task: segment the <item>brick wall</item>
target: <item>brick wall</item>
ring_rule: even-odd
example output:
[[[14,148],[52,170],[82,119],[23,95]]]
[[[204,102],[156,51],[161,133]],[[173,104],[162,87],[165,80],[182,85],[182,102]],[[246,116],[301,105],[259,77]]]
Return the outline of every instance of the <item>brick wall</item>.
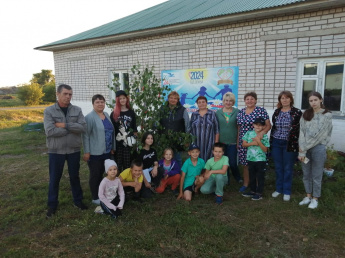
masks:
[[[296,69],[298,58],[322,56],[345,56],[345,51],[345,7],[293,15],[257,20],[201,29],[192,30],[119,42],[60,51],[54,53],[56,77],[57,83],[68,83],[74,88],[74,101],[91,101],[91,97],[97,93],[103,94],[108,98],[109,92],[106,86],[109,82],[109,71],[113,69],[123,69],[128,70],[136,63],[154,65],[158,77],[161,70],[230,66],[239,66],[239,106],[243,107],[242,97],[247,91],[254,90],[258,93],[258,104],[272,110],[275,106],[278,93],[283,90],[289,90],[295,93],[296,75]]]

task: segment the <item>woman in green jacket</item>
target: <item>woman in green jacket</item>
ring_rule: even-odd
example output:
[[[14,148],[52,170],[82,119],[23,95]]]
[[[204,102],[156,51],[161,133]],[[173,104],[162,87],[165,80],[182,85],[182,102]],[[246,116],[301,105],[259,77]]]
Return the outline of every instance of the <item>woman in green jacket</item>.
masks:
[[[237,115],[239,111],[234,105],[236,101],[234,93],[228,92],[223,96],[223,108],[217,110],[216,114],[218,121],[219,127],[219,141],[225,145],[225,155],[227,155],[229,159],[229,163],[232,174],[237,182],[242,183],[243,181],[240,175],[237,160],[237,140],[238,136]],[[229,170],[228,171],[228,176],[229,184],[230,180]]]

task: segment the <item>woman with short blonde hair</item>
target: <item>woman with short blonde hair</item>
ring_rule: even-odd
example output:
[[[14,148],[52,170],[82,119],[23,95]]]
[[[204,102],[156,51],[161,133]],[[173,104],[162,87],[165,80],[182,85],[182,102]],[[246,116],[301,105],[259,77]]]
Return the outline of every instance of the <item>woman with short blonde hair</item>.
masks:
[[[239,111],[235,106],[236,100],[235,96],[232,92],[227,92],[223,97],[223,108],[218,109],[216,112],[216,116],[218,121],[219,127],[219,141],[225,145],[225,154],[229,159],[229,163],[232,174],[237,182],[241,183],[242,179],[239,172],[237,161],[237,138],[238,134],[237,119],[237,115]],[[230,182],[230,173],[229,175],[230,170],[228,170],[228,185]]]

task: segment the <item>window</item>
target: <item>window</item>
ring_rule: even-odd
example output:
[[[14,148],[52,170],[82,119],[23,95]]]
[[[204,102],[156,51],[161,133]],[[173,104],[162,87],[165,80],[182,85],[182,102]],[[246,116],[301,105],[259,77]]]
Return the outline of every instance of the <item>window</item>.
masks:
[[[113,70],[109,71],[109,85],[112,86],[113,86],[114,79],[117,79],[119,83],[120,84],[116,87],[116,91],[121,90],[125,90],[127,93],[129,90],[129,73],[126,71],[116,70]],[[113,104],[115,101],[115,92],[111,90],[110,91],[110,99]]]
[[[306,59],[298,62],[298,74],[296,96],[296,105],[302,109],[307,109],[309,105],[307,97],[311,91],[316,91],[320,92],[324,99],[325,106],[330,110],[341,113],[345,113],[345,82],[344,69],[345,57],[341,58],[308,59]]]

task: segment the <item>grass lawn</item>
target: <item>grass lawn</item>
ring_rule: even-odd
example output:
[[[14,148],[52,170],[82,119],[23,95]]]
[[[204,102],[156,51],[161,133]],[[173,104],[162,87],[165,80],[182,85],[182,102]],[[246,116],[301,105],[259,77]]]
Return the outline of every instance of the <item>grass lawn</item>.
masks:
[[[17,94],[13,94],[9,95],[15,98],[11,99],[0,99],[0,107],[12,107],[21,106],[25,106],[25,103],[21,100],[19,99]]]
[[[25,108],[30,107],[32,106],[26,106],[24,101],[23,101],[18,98],[18,94],[11,94],[10,96],[14,97],[11,99],[0,99],[0,108],[7,108],[20,107]],[[54,103],[49,102],[45,102],[43,101],[40,103],[41,104],[36,106],[40,106],[43,108]]]
[[[213,196],[197,195],[189,205],[183,201],[176,201],[171,192],[167,191],[141,204],[130,201],[124,205],[123,216],[116,220],[112,220],[107,216],[93,213],[95,206],[91,206],[91,197],[88,185],[88,169],[86,163],[81,161],[80,177],[86,203],[90,209],[86,211],[80,211],[73,207],[67,170],[63,175],[60,185],[60,204],[56,215],[48,221],[45,217],[48,186],[48,157],[45,145],[45,136],[43,132],[24,132],[20,124],[30,121],[42,121],[42,115],[30,114],[26,119],[0,130],[0,256],[5,257],[45,257],[49,256],[80,257],[102,257],[106,256],[123,257],[299,257],[345,257],[345,171],[336,171],[333,178],[324,178],[322,193],[318,209],[312,211],[306,207],[299,207],[298,203],[305,196],[300,169],[296,167],[291,202],[284,202],[279,196],[276,200],[270,196],[274,189],[274,172],[271,167],[267,173],[264,199],[256,202],[241,196],[238,192],[240,186],[233,180],[225,192],[224,203],[221,207],[215,206]]]

